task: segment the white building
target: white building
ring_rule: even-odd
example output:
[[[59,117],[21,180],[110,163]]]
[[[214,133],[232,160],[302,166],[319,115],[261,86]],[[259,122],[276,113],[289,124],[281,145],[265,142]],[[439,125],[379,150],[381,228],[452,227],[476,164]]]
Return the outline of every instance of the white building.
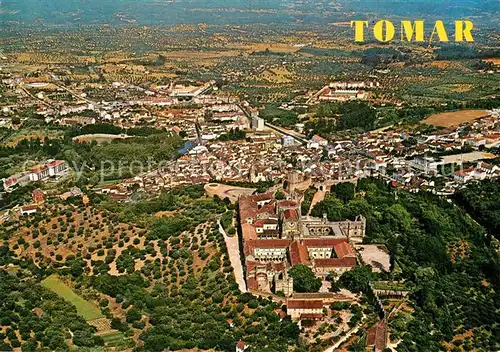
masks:
[[[252,117],[252,129],[258,131],[263,131],[265,127],[265,120],[259,117]]]
[[[20,207],[20,214],[21,216],[34,214],[34,213],[38,212],[39,209],[37,205],[35,204],[30,204],[32,205],[27,205]]]
[[[323,300],[301,300],[289,299],[287,302],[287,313],[291,316],[292,320],[299,320],[303,318],[314,320],[322,317],[323,309]]]
[[[295,145],[295,141],[294,138],[288,135],[283,135],[281,138],[281,142],[284,148],[285,147],[291,147]]]

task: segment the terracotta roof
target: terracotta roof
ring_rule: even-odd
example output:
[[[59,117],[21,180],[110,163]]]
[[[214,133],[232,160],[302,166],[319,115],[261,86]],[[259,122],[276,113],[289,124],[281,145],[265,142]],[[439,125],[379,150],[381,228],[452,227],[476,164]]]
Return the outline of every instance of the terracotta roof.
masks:
[[[294,207],[298,206],[298,203],[294,201],[288,200],[282,200],[277,202],[278,207],[282,208],[285,207]]]
[[[246,261],[246,267],[247,273],[251,271],[256,268],[259,263],[255,261],[247,260]]]
[[[286,247],[290,246],[290,245],[292,241],[291,240],[281,239],[273,239],[271,240],[263,240],[247,241],[248,245],[253,247],[254,248],[279,248]]]
[[[38,205],[34,204],[29,204],[31,205],[26,205],[21,207],[22,211],[25,211],[38,210]]]
[[[483,168],[490,170],[492,170],[494,166],[491,164],[486,163],[482,162],[481,161],[480,167]]]
[[[290,309],[322,309],[323,307],[323,301],[321,300],[300,300],[288,299],[287,302],[287,308]]]
[[[259,194],[250,196],[252,200],[256,201],[256,202],[268,200],[270,201],[273,199],[273,195],[270,193],[265,193],[263,194]]]
[[[297,241],[295,241],[291,244],[290,249],[290,262],[292,266],[298,264],[300,264],[309,265],[310,263],[309,259],[309,255],[306,247]]]
[[[48,167],[46,166],[37,165],[39,166],[34,166],[31,170],[32,173],[41,173],[48,170]]]
[[[268,239],[259,239],[257,240],[250,240],[244,242],[244,252],[245,256],[252,255],[254,254],[254,248],[286,248],[291,244],[291,240],[272,239],[266,240]]]
[[[367,346],[375,346],[375,351],[382,351],[386,346],[386,325],[383,319],[379,321],[379,322],[375,324],[370,328],[369,328],[367,332],[366,343]]]
[[[17,182],[17,178],[10,178],[6,180],[5,183],[8,187],[9,186]]]
[[[263,206],[259,209],[258,208],[257,213],[261,214],[264,213],[275,214],[276,212],[275,207],[275,203],[273,202],[270,203]]]
[[[65,161],[61,160],[55,160],[51,162],[46,166],[51,167],[55,167],[65,163]]]
[[[260,219],[256,221],[255,221],[254,225],[257,227],[262,227],[266,224],[276,225],[278,224],[278,220],[274,219]]]
[[[110,198],[116,200],[124,200],[128,198],[128,195],[126,194],[116,194],[112,193],[108,195],[109,197]]]
[[[467,168],[469,169],[460,170],[455,172],[455,175],[459,175],[464,176],[473,171],[475,169],[471,168]]]
[[[258,240],[257,239],[257,235],[255,227],[251,224],[247,223],[243,223],[241,226],[242,230],[242,236],[244,241]]]
[[[323,314],[319,313],[304,313],[300,315],[300,320],[319,320],[323,319]]]
[[[297,211],[294,209],[286,209],[283,214],[283,218],[286,220],[298,220],[299,217]]]
[[[347,242],[342,242],[334,246],[334,250],[338,258],[343,258],[347,256],[355,256],[355,254],[350,244],[346,241]]]
[[[254,278],[247,278],[247,286],[249,290],[258,290],[258,283],[256,279]]]
[[[296,293],[293,293],[292,299],[303,300],[321,300],[325,301],[326,300],[347,300],[351,299],[347,296],[339,293],[328,292],[308,293],[300,293],[294,292]]]
[[[312,138],[313,141],[318,142],[323,142],[327,141],[326,139],[318,135],[314,135]]]
[[[45,193],[40,189],[36,189],[32,191],[32,194],[33,196],[38,195],[43,195],[44,197]]]
[[[285,266],[284,262],[269,262],[266,264],[266,268],[268,271],[272,270],[276,272],[281,272],[285,270]]]
[[[237,347],[240,349],[244,349],[248,347],[248,346],[245,342],[241,341],[240,341],[236,344],[236,348]]]
[[[346,257],[344,258],[337,258],[319,259],[315,259],[314,264],[315,267],[321,267],[325,268],[334,267],[332,268],[339,267],[353,267],[357,265],[357,261],[355,257]]]
[[[240,218],[244,221],[249,218],[255,219],[257,212],[257,205],[251,198],[247,197],[241,197],[239,202]]]
[[[348,242],[346,238],[320,238],[316,239],[305,239],[301,242],[307,247],[333,247],[341,243],[346,242]]]

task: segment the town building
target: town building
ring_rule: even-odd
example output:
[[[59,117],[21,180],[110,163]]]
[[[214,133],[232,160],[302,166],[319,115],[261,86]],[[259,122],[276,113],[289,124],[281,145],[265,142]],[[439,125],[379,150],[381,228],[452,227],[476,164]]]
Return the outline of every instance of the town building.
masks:
[[[281,138],[281,142],[282,146],[286,148],[289,147],[293,147],[295,144],[295,139],[292,137],[288,135],[283,135]]]
[[[19,210],[21,216],[30,215],[37,213],[39,210],[39,208],[37,204],[32,204],[28,205],[25,205],[20,207]]]
[[[287,314],[291,316],[292,320],[319,320],[323,319],[323,308],[324,304],[322,300],[308,300],[288,299],[286,303],[287,309]]]
[[[241,340],[237,342],[236,347],[236,352],[242,352],[246,351],[249,347],[249,345]]]

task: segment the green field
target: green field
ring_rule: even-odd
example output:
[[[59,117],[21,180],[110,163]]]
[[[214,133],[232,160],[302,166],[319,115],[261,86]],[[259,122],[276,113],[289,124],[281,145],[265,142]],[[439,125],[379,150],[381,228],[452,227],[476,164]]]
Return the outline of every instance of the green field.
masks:
[[[72,289],[63,282],[56,276],[52,275],[43,280],[41,284],[46,288],[52,291],[67,301],[71,303],[76,307],[78,314],[88,321],[100,318],[104,316],[99,309],[72,291]]]
[[[112,333],[101,335],[107,347],[114,346],[121,346],[126,345],[130,342],[129,341],[128,339],[127,341],[123,333],[119,332],[114,332]]]
[[[375,281],[371,283],[373,284],[372,285],[375,290],[385,290],[404,291],[409,291],[409,288],[403,283],[394,283],[382,281]]]

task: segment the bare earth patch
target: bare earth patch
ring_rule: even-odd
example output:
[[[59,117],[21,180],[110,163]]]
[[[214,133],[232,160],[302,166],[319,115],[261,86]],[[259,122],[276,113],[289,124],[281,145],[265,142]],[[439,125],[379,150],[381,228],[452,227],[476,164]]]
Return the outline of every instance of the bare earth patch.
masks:
[[[204,188],[208,195],[212,197],[215,195],[222,199],[228,198],[233,203],[237,201],[240,196],[249,195],[253,194],[256,189],[254,188],[246,188],[227,185],[221,184],[211,183],[212,184],[207,184]]]
[[[457,111],[435,114],[432,115],[422,122],[429,125],[448,127],[457,126],[463,123],[472,121],[477,119],[488,115],[488,112],[485,110],[461,110]]]

